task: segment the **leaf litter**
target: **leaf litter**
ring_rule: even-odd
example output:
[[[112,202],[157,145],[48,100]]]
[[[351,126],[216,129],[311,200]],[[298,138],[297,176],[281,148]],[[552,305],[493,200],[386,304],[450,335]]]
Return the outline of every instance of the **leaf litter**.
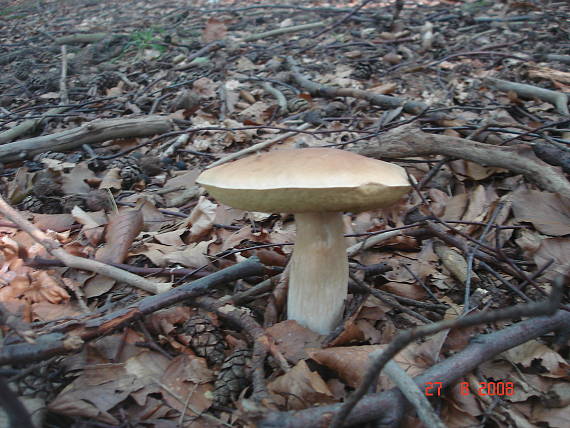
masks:
[[[244,278],[209,292],[210,297],[231,300],[256,320],[272,341],[261,387],[248,366],[239,382],[241,391],[222,406],[216,404],[214,386],[223,362],[209,362],[180,331],[187,320],[195,316],[212,320],[226,357],[242,346],[256,347],[247,331],[220,319],[211,309],[192,309],[185,303],[156,311],[103,337],[92,337],[79,353],[53,356],[38,366],[10,360],[5,366],[11,386],[31,410],[40,405],[49,409],[36,415],[38,425],[67,426],[91,421],[113,425],[176,426],[253,426],[252,397],[268,411],[304,409],[344,401],[364,376],[372,350],[384,349],[399,331],[429,322],[460,317],[465,307],[465,285],[470,282],[469,308],[476,311],[505,308],[525,300],[504,283],[512,283],[529,298],[540,299],[558,274],[567,274],[570,245],[568,119],[556,101],[492,87],[489,77],[547,88],[564,97],[568,92],[563,19],[569,16],[567,5],[530,2],[416,2],[415,9],[407,3],[394,21],[395,3],[368,5],[339,27],[334,21],[350,13],[352,4],[304,3],[305,14],[294,1],[281,10],[247,2],[258,14],[225,1],[189,5],[175,1],[160,7],[141,0],[125,9],[115,2],[46,1],[36,7],[26,1],[6,3],[0,61],[8,70],[1,79],[0,152],[0,195],[71,254],[111,263],[157,281],[185,283],[257,255],[265,265],[285,268],[294,238],[294,223],[288,213],[247,213],[218,204],[194,184],[196,178],[210,163],[260,142],[282,148],[341,144],[349,149],[418,117],[404,108],[378,107],[371,95],[388,95],[426,103],[422,131],[486,144],[490,151],[516,143],[518,158],[536,162],[560,180],[559,192],[506,165],[436,152],[381,156],[402,164],[423,187],[392,210],[345,214],[351,245],[380,232],[403,228],[400,234],[358,251],[350,259],[353,276],[385,294],[372,296],[351,289],[341,332],[326,339],[283,317],[284,308],[279,286],[248,295],[266,278]],[[0,350],[16,344],[36,344],[89,319],[96,319],[140,301],[146,294],[109,277],[65,267],[3,215],[0,219]],[[568,345],[542,336],[501,353],[444,390],[440,397],[441,417],[448,427],[478,425],[564,427],[570,417],[568,394]],[[413,377],[464,348],[478,334],[507,328],[507,322],[441,332],[410,345],[394,359]],[[100,142],[70,145],[51,151],[49,137],[106,119],[127,119],[158,114],[163,131],[107,137]],[[332,27],[314,39],[304,31],[256,37],[266,31],[322,20]],[[293,78],[287,55],[295,56],[306,78],[326,87],[347,90],[330,97]],[[475,392],[482,383],[513,383],[513,394],[493,397]],[[439,218],[452,227],[456,245],[420,225]],[[10,149],[10,145],[36,137],[47,143],[39,156]],[[467,263],[472,251],[486,251],[502,281],[476,260]],[[306,123],[309,129],[275,144],[274,136]],[[387,390],[394,385],[383,373],[376,388]],[[419,424],[411,413],[403,419],[403,426]],[[427,39],[425,21],[431,21],[434,40]],[[66,86],[61,86],[62,63],[66,63]],[[370,97],[358,97],[354,90],[367,91]],[[506,259],[520,270],[505,268]],[[533,274],[531,285],[520,283]],[[520,45],[512,52],[513,37]]]

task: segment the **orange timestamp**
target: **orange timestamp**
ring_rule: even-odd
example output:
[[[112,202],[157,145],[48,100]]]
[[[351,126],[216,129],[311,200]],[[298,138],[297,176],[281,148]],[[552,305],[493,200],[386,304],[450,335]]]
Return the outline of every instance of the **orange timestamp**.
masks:
[[[513,382],[479,382],[477,386],[473,386],[468,382],[461,382],[459,385],[459,391],[461,395],[470,395],[474,393],[480,396],[510,396],[514,395],[515,391]],[[440,396],[443,385],[443,382],[426,382],[424,392],[426,396]]]

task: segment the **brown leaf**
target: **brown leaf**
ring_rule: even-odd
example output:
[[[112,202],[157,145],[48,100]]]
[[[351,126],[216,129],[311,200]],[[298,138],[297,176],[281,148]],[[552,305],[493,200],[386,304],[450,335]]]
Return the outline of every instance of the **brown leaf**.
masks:
[[[541,406],[536,406],[533,411],[531,419],[535,426],[546,426],[553,428],[567,428],[570,420],[570,406],[565,407],[557,409],[548,409]]]
[[[87,163],[81,163],[72,169],[70,173],[63,174],[62,179],[62,187],[65,194],[81,194],[88,193],[91,189],[87,181],[95,177],[94,172],[89,169]]]
[[[513,193],[512,208],[515,216],[518,222],[529,222],[533,224],[536,229],[542,233],[554,236],[560,236],[570,234],[570,200],[557,194],[540,191],[522,189]]]
[[[94,275],[93,277],[85,281],[83,289],[83,292],[86,298],[96,297],[106,293],[112,289],[116,282],[114,279],[105,276],[99,275]]]
[[[122,180],[120,176],[120,168],[110,168],[105,174],[100,184],[99,185],[99,189],[115,189],[120,190],[122,187]]]
[[[122,263],[126,258],[129,250],[134,240],[142,230],[143,226],[143,216],[141,210],[128,208],[129,209],[122,209],[117,213],[111,216],[107,227],[105,236],[107,244],[97,252],[97,260],[108,263]]]
[[[191,414],[191,410],[200,413],[209,408],[212,402],[211,395],[213,388],[212,382],[214,378],[213,372],[207,368],[206,362],[203,358],[186,355],[180,355],[169,362],[167,367],[162,370],[162,375],[160,378],[160,385],[163,390],[163,396],[166,403],[179,411],[186,411]]]
[[[192,225],[190,228],[190,240],[194,240],[200,237],[210,230],[213,226],[217,205],[213,203],[203,196],[202,196],[188,217],[188,222]]]
[[[305,361],[302,360],[288,372],[268,384],[268,390],[277,396],[276,401],[286,404],[287,409],[301,409],[309,407],[316,404],[331,403],[335,401],[333,395],[324,381],[317,372],[314,372],[309,369]]]
[[[274,340],[277,347],[287,360],[292,363],[296,363],[301,359],[307,358],[306,348],[311,348],[320,347],[321,343],[321,339],[318,334],[300,325],[296,321],[290,320],[286,320],[269,327],[266,331]]]
[[[221,21],[213,17],[206,21],[206,26],[202,34],[202,39],[205,43],[209,43],[214,41],[223,39],[226,35],[227,31],[226,25]]]
[[[534,255],[534,261],[538,266],[542,266],[554,259],[554,262],[547,271],[543,274],[543,278],[548,279],[553,279],[558,274],[566,274],[570,268],[570,261],[568,257],[570,253],[570,238],[549,238],[547,239],[543,239],[538,249]]]
[[[207,256],[208,251],[208,247],[214,240],[209,241],[204,241],[197,243],[190,244],[184,249],[180,251],[174,251],[166,255],[165,260],[167,264],[179,264],[188,267],[197,268],[209,264],[210,260]]]
[[[75,220],[71,214],[34,214],[34,218],[33,222],[38,228],[45,229],[49,229],[58,232],[63,232],[69,230],[71,226],[75,221]]]
[[[535,340],[532,340],[509,350],[501,354],[510,362],[521,365],[526,368],[534,368],[542,376],[554,378],[562,378],[567,377],[570,366],[559,354],[548,347]]]

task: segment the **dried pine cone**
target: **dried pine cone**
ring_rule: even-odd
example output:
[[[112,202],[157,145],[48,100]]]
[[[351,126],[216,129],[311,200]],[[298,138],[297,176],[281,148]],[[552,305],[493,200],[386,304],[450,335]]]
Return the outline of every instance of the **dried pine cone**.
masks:
[[[34,90],[53,91],[58,90],[59,86],[59,76],[54,73],[50,73],[46,74],[37,74],[32,76],[26,81],[26,85],[29,90]]]
[[[35,196],[34,195],[30,195],[25,197],[19,205],[19,209],[28,211],[36,213],[38,213],[42,212],[43,204],[41,200]]]
[[[109,168],[120,168],[120,169],[128,166],[130,167],[139,168],[139,162],[137,158],[136,157],[131,155],[128,155],[112,160],[109,165]]]
[[[162,172],[162,168],[161,159],[157,156],[143,156],[139,161],[140,169],[141,167],[142,172],[148,176],[154,176]]]
[[[34,178],[32,189],[32,193],[36,196],[41,199],[50,196],[59,196],[63,194],[61,182],[59,177],[55,174],[48,170],[43,170],[38,172]]]
[[[293,98],[288,101],[288,108],[291,113],[300,112],[308,110],[310,108],[310,104],[306,99],[298,97],[294,98]]]
[[[117,86],[121,79],[119,75],[115,72],[111,71],[106,71],[96,76],[91,83],[96,86],[99,90],[103,90],[111,88]]]
[[[91,190],[87,195],[85,201],[85,205],[88,210],[91,211],[107,210],[111,208],[110,199],[109,195],[103,190]]]
[[[52,197],[47,198],[41,198],[43,206],[41,213],[46,214],[59,214],[63,212],[62,202],[60,198]]]
[[[59,198],[40,198],[33,195],[28,195],[19,205],[20,210],[25,210],[36,213],[51,214],[58,214],[62,212],[62,207]]]
[[[352,73],[352,77],[356,79],[369,79],[375,71],[375,66],[371,63],[367,61],[361,61],[356,64]]]
[[[70,195],[65,197],[64,196],[62,206],[63,212],[70,213],[73,209],[76,205],[77,206],[83,209],[86,207],[86,202],[85,197],[84,197],[80,195]]]
[[[38,161],[39,162],[44,159],[53,159],[57,160],[62,161],[62,162],[66,160],[67,156],[66,154],[60,152],[56,152],[48,151],[39,154],[34,157],[34,161]]]
[[[196,354],[207,359],[212,364],[219,364],[223,362],[225,357],[224,353],[225,345],[223,337],[216,326],[213,324],[209,318],[198,315],[189,319],[184,325],[183,329],[184,333],[191,336],[190,345]]]
[[[128,189],[132,187],[133,185],[144,177],[144,175],[139,165],[138,159],[133,156],[126,156],[114,160],[109,164],[109,168],[119,168],[122,181],[123,188]]]
[[[30,59],[25,59],[16,64],[14,71],[14,77],[22,81],[26,81],[29,78],[31,73],[34,69],[36,65],[34,61]]]
[[[123,168],[120,172],[120,176],[122,180],[122,185],[123,189],[129,189],[136,183],[142,179],[143,177],[142,171],[138,168],[132,167],[133,166],[128,166]]]
[[[242,348],[238,348],[231,353],[224,361],[216,379],[215,384],[214,399],[213,404],[221,406],[225,405],[237,399],[242,390],[246,387],[249,382],[250,372],[250,367],[249,362],[251,355],[249,349]]]

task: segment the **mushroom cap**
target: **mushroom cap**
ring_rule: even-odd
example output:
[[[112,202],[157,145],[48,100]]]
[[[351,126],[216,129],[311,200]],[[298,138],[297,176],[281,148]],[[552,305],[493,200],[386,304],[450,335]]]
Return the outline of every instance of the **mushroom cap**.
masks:
[[[197,182],[205,188],[215,198],[226,205],[249,211],[299,213],[303,212],[360,211],[389,206],[410,190],[411,187],[404,169],[397,165],[359,155],[354,153],[332,148],[303,148],[305,149],[277,150],[251,156],[206,170],[198,177]]]

